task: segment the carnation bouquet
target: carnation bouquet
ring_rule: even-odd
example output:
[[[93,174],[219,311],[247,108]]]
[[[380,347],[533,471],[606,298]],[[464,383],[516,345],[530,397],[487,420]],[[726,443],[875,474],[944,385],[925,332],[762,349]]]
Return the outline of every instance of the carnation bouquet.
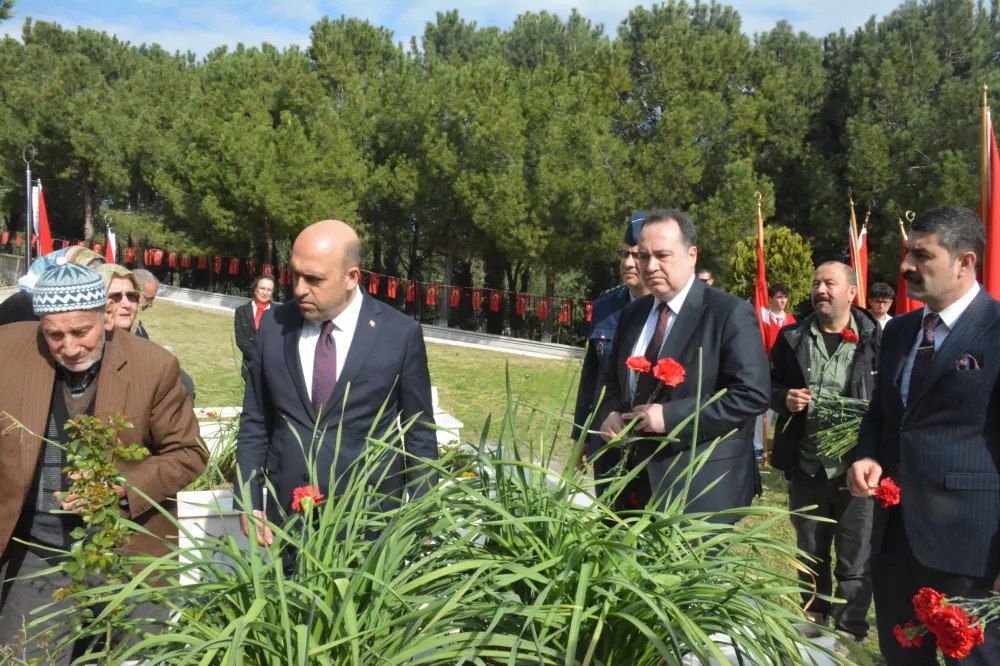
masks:
[[[905,626],[897,625],[894,629],[895,638],[904,648],[922,646],[925,635],[930,633],[935,636],[937,648],[947,656],[958,659],[968,656],[974,646],[984,642],[984,627],[1000,617],[1000,596],[981,599],[950,598],[930,588],[922,588],[913,599],[914,612],[919,625],[910,620]]]
[[[818,454],[831,459],[839,459],[851,451],[857,444],[861,421],[868,408],[869,401],[855,398],[820,396],[813,400],[813,408],[823,429],[815,437]]]

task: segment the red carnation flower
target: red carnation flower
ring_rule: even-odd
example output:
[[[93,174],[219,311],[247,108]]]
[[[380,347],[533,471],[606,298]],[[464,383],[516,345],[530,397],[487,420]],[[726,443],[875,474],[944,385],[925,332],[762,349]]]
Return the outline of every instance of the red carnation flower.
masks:
[[[859,336],[848,328],[846,328],[841,331],[841,336],[843,340],[849,343],[857,343],[859,340]]]
[[[663,381],[665,385],[673,387],[678,385],[684,381],[685,377],[685,371],[682,365],[670,358],[659,359],[653,371],[654,377]]]
[[[303,513],[317,505],[324,499],[324,495],[320,493],[318,487],[314,486],[297,487],[293,492],[292,510]]]
[[[896,639],[903,648],[917,647],[921,647],[923,642],[923,637],[917,630],[912,621],[907,621],[905,628],[898,625],[895,626],[893,632]]]
[[[900,504],[900,488],[888,477],[881,480],[878,487],[875,491],[875,497],[880,500],[883,508],[886,508]],[[926,622],[927,621],[917,615],[919,620]]]
[[[930,631],[936,635],[938,648],[946,655],[956,659],[961,659],[969,655],[975,643],[973,633],[969,628],[970,622],[964,610],[954,605],[948,605],[943,607],[931,616],[930,620],[927,624]]]
[[[969,627],[968,631],[974,645],[978,645],[983,644],[985,640],[984,631],[984,625],[979,622],[979,618],[975,616],[971,618],[971,623],[976,626]]]
[[[651,362],[644,356],[631,356],[626,361],[626,366],[632,370],[639,372],[648,372],[651,367]]]
[[[920,588],[917,595],[913,597],[913,604],[916,616],[919,621],[925,624],[929,623],[931,616],[942,608],[942,602],[946,599],[944,595],[930,588]]]

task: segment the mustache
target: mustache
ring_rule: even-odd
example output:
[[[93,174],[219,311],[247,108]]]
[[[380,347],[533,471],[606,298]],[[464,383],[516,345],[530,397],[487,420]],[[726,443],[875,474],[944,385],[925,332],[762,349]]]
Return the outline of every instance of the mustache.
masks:
[[[923,284],[923,279],[916,273],[906,273],[903,277],[906,282],[910,284],[919,285]]]
[[[812,300],[813,304],[824,303],[828,303],[832,302],[832,298],[827,296],[815,296]]]

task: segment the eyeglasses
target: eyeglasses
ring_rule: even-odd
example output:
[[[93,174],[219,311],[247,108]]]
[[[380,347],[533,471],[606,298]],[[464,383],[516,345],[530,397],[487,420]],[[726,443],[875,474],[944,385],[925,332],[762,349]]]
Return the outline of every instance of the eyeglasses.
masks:
[[[638,261],[639,254],[636,250],[635,252],[624,250],[620,252],[620,260],[624,261],[631,257],[634,261]]]
[[[115,303],[120,303],[123,298],[127,298],[128,301],[134,304],[138,304],[140,300],[140,294],[135,291],[131,291],[127,292],[122,292],[108,293],[108,299]]]

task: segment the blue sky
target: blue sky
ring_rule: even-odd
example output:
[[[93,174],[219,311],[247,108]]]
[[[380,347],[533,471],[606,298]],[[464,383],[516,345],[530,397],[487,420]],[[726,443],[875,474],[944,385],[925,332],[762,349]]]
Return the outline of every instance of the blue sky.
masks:
[[[547,10],[565,17],[574,6],[595,22],[604,22],[606,33],[612,33],[634,4],[602,0],[546,0],[540,3],[527,0],[468,0],[463,3],[445,0],[297,0],[293,2],[274,0],[59,0],[16,0],[14,19],[0,26],[0,31],[17,36],[25,18],[54,21],[66,27],[79,26],[106,31],[134,44],[155,42],[170,50],[193,51],[200,56],[219,45],[257,45],[265,41],[280,47],[308,43],[310,25],[324,15],[361,17],[393,30],[396,40],[408,42],[411,35],[420,35],[426,22],[434,18],[435,12],[457,8],[464,18],[486,25],[508,26],[521,12]],[[787,18],[795,28],[821,36],[845,26],[850,32],[874,14],[881,17],[897,7],[901,0],[770,0],[761,3],[750,0],[729,0],[743,18],[744,31],[750,34],[771,28],[778,19]]]

